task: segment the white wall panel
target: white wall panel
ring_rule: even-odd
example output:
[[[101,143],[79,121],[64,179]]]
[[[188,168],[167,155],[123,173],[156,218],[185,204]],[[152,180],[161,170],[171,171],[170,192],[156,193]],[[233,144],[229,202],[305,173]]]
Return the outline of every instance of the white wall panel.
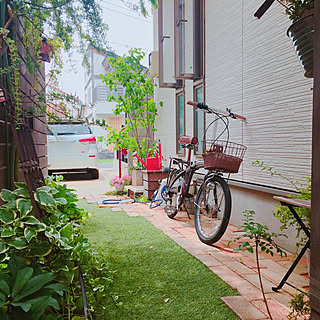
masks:
[[[272,186],[292,189],[289,183],[278,177],[271,178],[267,174],[252,166],[251,162],[257,160],[263,160],[267,166],[271,166],[283,174],[288,175],[293,179],[301,180],[303,176],[310,176],[311,150],[311,140],[312,80],[304,78],[303,73],[290,40],[285,34],[290,22],[284,14],[281,6],[275,3],[260,21],[253,18],[253,14],[259,5],[256,0],[245,0],[241,1],[227,0],[206,0],[206,102],[221,109],[227,106],[237,113],[242,114],[248,118],[245,124],[238,120],[232,120],[231,129],[232,141],[244,143],[248,147],[247,154],[240,173],[232,177],[245,181]]]

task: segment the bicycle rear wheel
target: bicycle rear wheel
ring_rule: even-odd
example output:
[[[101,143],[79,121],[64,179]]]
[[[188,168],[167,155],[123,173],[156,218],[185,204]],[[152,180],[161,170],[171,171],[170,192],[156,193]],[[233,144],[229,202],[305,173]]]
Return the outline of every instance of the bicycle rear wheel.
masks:
[[[184,171],[177,170],[173,170],[175,171],[171,172],[168,178],[168,182],[167,182],[165,194],[162,196],[165,198],[166,202],[166,206],[164,207],[164,211],[166,212],[168,217],[172,219],[177,215],[180,203],[179,197],[179,193],[181,188],[181,182],[183,178],[183,175]]]
[[[214,176],[213,178],[209,178],[201,187],[197,195],[195,206],[194,220],[197,234],[201,241],[207,244],[212,244],[218,241],[223,235],[228,225],[231,211],[231,195],[229,187],[225,180],[219,176]]]

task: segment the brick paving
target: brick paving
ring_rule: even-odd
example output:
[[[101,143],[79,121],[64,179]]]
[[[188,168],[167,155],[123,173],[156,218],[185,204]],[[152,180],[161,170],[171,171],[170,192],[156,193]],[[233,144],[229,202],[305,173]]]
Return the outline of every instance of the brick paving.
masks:
[[[175,219],[169,219],[161,207],[150,209],[146,204],[136,203],[122,204],[108,205],[114,211],[124,210],[128,216],[142,216],[172,239],[189,253],[206,265],[209,269],[224,281],[239,292],[240,296],[230,297],[221,297],[227,306],[232,310],[243,320],[268,319],[266,309],[262,299],[254,255],[248,252],[232,252],[239,244],[230,241],[234,238],[239,235],[239,230],[230,224],[222,239],[212,246],[205,245],[198,238],[194,226],[193,219],[189,220],[185,212],[179,212]],[[261,253],[261,271],[266,294],[273,319],[276,320],[286,319],[290,311],[288,304],[293,295],[298,292],[293,288],[285,284],[279,292],[273,292],[271,287],[278,285],[291,263],[293,257],[289,253],[287,257],[273,257]],[[304,291],[309,291],[309,279],[307,274],[306,259],[303,258],[290,277],[289,282]],[[84,197],[88,203],[98,203],[99,206],[106,206],[101,203],[107,197],[104,195],[89,195]]]

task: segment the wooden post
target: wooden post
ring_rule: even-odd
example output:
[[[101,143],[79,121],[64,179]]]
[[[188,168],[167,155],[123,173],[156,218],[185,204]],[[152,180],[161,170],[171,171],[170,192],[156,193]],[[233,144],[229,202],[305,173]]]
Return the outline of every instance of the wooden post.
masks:
[[[313,122],[312,145],[312,195],[311,232],[311,269],[310,282],[311,304],[312,314],[311,319],[316,320],[320,319],[320,241],[320,162],[320,0],[315,0],[315,8],[314,19],[315,23],[314,44],[314,80],[313,103]]]

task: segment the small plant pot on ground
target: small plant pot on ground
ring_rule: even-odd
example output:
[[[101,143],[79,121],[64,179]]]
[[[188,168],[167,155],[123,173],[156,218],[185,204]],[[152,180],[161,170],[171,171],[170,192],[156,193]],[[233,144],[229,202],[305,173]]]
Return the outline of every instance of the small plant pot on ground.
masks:
[[[124,184],[118,184],[114,186],[116,187],[115,188],[118,194],[118,192],[123,192],[124,190]]]
[[[287,32],[288,37],[290,37],[295,47],[297,54],[302,65],[305,71],[304,76],[308,78],[313,78],[313,45],[314,23],[314,15],[310,14],[298,20],[291,25]]]

